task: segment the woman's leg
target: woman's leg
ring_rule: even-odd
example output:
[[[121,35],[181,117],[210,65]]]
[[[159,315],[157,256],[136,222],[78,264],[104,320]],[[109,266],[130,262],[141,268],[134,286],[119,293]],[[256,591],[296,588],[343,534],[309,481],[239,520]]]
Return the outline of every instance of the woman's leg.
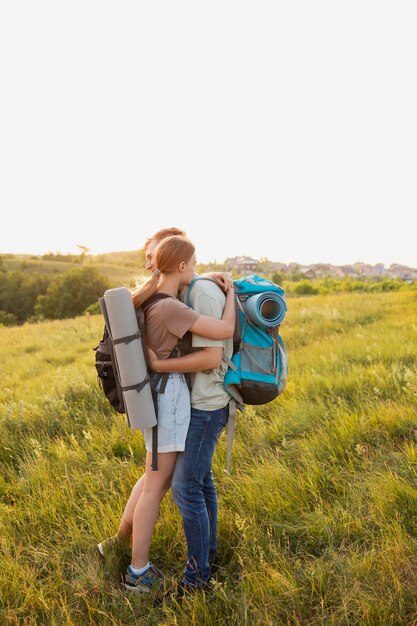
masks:
[[[133,516],[136,505],[142,493],[145,478],[145,474],[143,474],[134,486],[132,490],[124,510],[117,535],[127,543],[131,538],[133,526]]]
[[[173,473],[178,454],[177,452],[158,453],[158,471],[152,471],[151,466],[152,454],[148,451],[146,462],[146,470],[142,486],[142,492],[135,506],[133,516],[132,557],[132,567],[140,569],[148,563],[150,545],[152,536],[158,516],[161,501],[170,487]]]

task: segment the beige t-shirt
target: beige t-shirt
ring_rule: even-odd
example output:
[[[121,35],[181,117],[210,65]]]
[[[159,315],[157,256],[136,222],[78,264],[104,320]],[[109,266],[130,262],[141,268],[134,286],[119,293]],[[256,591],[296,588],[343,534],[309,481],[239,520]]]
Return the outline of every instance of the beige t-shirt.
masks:
[[[201,315],[175,298],[167,298],[158,301],[147,310],[145,315],[146,337],[145,337],[147,345],[156,353],[159,359],[167,359],[178,341],[185,334],[198,318]]]
[[[223,382],[228,366],[222,361],[220,367],[207,373],[201,372],[194,374],[192,383],[191,402],[192,407],[202,410],[217,410],[226,406],[230,399],[229,394],[223,389]],[[191,305],[195,312],[221,319],[226,299],[222,291],[215,283],[208,280],[197,280],[191,290]],[[192,343],[193,348],[214,347],[220,347],[224,349],[226,355],[231,358],[233,350],[233,339],[221,340],[212,340],[193,334]]]

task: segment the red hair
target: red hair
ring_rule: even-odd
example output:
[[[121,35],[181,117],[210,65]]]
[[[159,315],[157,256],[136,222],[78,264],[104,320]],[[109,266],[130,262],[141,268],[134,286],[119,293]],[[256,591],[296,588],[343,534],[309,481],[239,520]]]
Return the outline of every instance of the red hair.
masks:
[[[182,236],[174,235],[163,239],[156,249],[155,253],[154,262],[156,267],[151,278],[143,285],[134,290],[132,294],[132,298],[135,308],[139,307],[155,293],[157,289],[160,274],[168,274],[177,271],[181,262],[189,263],[195,251],[195,246],[190,240]]]

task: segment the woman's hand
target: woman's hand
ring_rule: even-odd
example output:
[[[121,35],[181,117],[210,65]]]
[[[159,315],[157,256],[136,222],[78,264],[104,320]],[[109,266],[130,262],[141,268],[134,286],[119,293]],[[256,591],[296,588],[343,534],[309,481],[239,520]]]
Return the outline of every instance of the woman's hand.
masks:
[[[158,358],[156,354],[152,349],[148,347],[147,350],[148,364],[150,369],[156,372],[162,371],[159,368],[162,361],[158,359]]]
[[[213,272],[207,275],[221,286],[220,287],[226,292],[233,288],[234,286],[233,280],[231,274],[228,272]]]

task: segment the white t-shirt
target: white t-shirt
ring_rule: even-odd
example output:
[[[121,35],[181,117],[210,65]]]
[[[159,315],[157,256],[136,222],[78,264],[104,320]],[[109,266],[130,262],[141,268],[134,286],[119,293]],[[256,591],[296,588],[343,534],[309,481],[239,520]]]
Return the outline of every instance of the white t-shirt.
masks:
[[[193,408],[212,411],[220,409],[227,405],[231,396],[223,389],[223,382],[228,366],[222,361],[220,367],[207,373],[197,372],[193,378],[191,396],[191,404]],[[214,282],[205,279],[196,281],[191,290],[191,307],[198,313],[221,319],[226,299],[222,291]],[[212,340],[192,334],[192,348],[213,347],[220,347],[224,349],[226,354],[230,359],[233,349],[233,339],[221,340]]]

